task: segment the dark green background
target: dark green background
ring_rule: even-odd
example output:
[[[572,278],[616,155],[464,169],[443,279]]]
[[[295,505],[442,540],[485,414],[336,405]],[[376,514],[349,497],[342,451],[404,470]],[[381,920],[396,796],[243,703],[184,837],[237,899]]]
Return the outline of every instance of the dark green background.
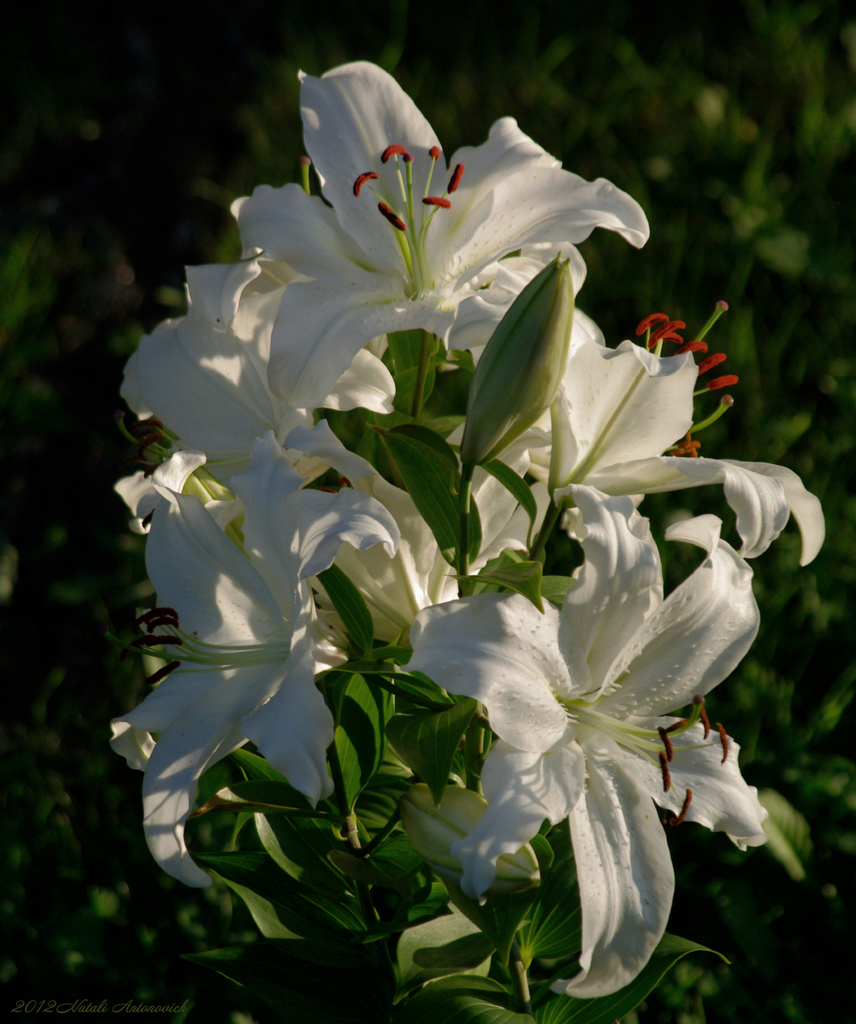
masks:
[[[238,1024],[271,1020],[264,1007],[178,955],[250,938],[250,919],[219,890],[190,891],[160,872],[147,855],[140,826],[140,777],[108,750],[108,719],[132,707],[143,691],[138,666],[118,663],[97,627],[127,628],[145,589],[142,540],[125,531],[126,512],[111,490],[125,452],[113,422],[123,364],[142,332],[182,310],[183,265],[238,258],[228,203],[259,184],[295,181],[301,148],[296,71],[319,73],[348,59],[371,58],[393,71],[435,126],[446,150],[483,140],[493,119],[510,113],[525,131],[584,177],[606,176],[641,202],[651,220],[651,241],[640,253],[603,231],[582,246],[590,273],[578,300],[616,344],[648,313],[660,309],[698,329],[719,297],[732,305],[710,339],[740,377],[731,414],[701,437],[703,454],[782,463],[796,470],[824,502],[829,538],[817,562],[801,570],[793,525],[754,566],[764,626],[751,655],[708,703],[743,745],[742,770],[752,784],[777,790],[807,819],[813,847],[801,846],[807,877],[796,882],[766,848],[739,855],[726,838],[689,825],[669,833],[679,880],[670,929],[726,952],[730,970],[700,956],[681,963],[638,1016],[642,1023],[854,1021],[852,938],[856,828],[853,697],[856,675],[852,587],[856,576],[853,479],[856,291],[853,270],[856,115],[856,14],[833,2],[702,2],[679,10],[663,3],[547,2],[511,9],[484,2],[408,7],[406,2],[297,4],[246,2],[15,5],[5,10],[0,28],[0,418],[0,647],[3,822],[0,836],[3,1009],[18,999],[166,1004],[195,999],[190,1021]],[[658,531],[670,509],[716,512],[733,522],[717,488],[645,500]],[[674,584],[693,564],[673,555],[668,574]]]

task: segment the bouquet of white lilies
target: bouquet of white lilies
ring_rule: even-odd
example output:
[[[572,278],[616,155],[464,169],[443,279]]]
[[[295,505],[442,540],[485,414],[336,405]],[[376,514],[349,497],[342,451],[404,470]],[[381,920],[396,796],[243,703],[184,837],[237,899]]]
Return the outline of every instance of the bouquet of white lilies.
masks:
[[[161,868],[190,886],[209,886],[216,875],[248,905],[263,939],[190,957],[249,987],[285,1019],[329,1022],[610,1022],[634,1009],[678,958],[702,945],[664,933],[676,884],[666,834],[685,821],[723,832],[742,850],[765,842],[765,811],[739,771],[739,744],[705,711],[705,696],[734,670],[753,642],[760,622],[748,560],[762,554],[794,514],[803,536],[803,565],[815,557],[825,533],[819,503],[787,468],[700,457],[695,435],[729,409],[734,375],[712,375],[725,356],[707,353],[706,336],[726,304],[688,341],[685,323],[655,312],[614,349],[575,303],[586,273],[576,245],[602,226],[640,247],[649,237],[646,216],[635,201],[603,178],[590,183],[566,170],[506,117],[492,126],[487,142],[446,157],[429,124],[390,75],[360,62],[300,80],[305,146],[303,184],[263,187],[233,205],[245,253],[240,263],[187,268],[188,312],[145,337],[127,367],[122,395],[139,420],[123,428],[144,468],[116,485],[147,539],[146,564],[157,598],[123,648],[144,657],[152,692],[133,712],[113,721],[113,748],[143,773],[144,831]],[[659,551],[638,508],[645,494],[718,483],[735,513],[739,550],[721,538],[721,520],[710,514],[674,521],[664,536],[702,549],[699,567],[665,598]],[[184,839],[190,815],[233,813],[238,849],[194,854]],[[542,575],[557,531],[579,544],[581,565],[564,575]],[[203,803],[196,798],[201,775],[228,757],[234,780]]]

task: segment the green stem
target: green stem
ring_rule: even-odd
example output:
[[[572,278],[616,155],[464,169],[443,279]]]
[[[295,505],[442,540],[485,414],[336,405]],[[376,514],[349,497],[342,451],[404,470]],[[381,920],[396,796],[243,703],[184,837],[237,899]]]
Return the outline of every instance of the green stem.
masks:
[[[511,980],[517,996],[518,1012],[529,1015],[534,1016],[529,990],[527,972],[522,960],[518,943],[516,939],[512,941],[510,965]]]
[[[469,575],[469,517],[471,502],[472,479],[475,467],[471,465],[463,465],[461,473],[459,504],[459,521],[460,525],[458,559],[458,576],[465,577]],[[467,593],[466,582],[462,580],[460,589],[462,594]]]
[[[429,348],[433,349],[433,336],[427,332],[423,330],[418,363],[411,410],[411,415],[415,418],[419,417],[422,407],[424,390],[428,372],[428,366],[430,361],[428,353]]]
[[[554,502],[550,506],[537,536],[534,544],[530,550],[528,557],[530,561],[535,561],[539,560],[549,537],[560,516],[562,508]]]

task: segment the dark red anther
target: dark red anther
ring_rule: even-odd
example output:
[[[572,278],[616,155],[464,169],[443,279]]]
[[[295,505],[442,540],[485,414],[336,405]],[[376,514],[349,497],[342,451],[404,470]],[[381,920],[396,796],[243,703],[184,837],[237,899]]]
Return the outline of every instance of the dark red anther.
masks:
[[[441,153],[441,149],[437,146],[433,146],[429,151],[429,155],[431,159],[437,161],[440,157]]]
[[[151,609],[138,616],[134,623],[134,628],[138,628],[142,624],[146,624],[148,632],[152,632],[151,623],[154,619],[168,621],[173,625],[177,627],[179,623],[179,618],[178,614],[174,609],[164,606]]]
[[[649,349],[654,347],[657,341],[675,341],[683,343],[684,339],[676,331],[671,331],[659,336],[650,338],[648,345]]]
[[[666,757],[668,762],[672,762],[674,755],[674,750],[670,739],[665,728],[659,726],[657,730],[661,740],[664,745]]]
[[[721,764],[725,765],[728,755],[729,742],[726,731],[723,725],[717,722],[716,724],[716,728],[719,733],[720,740],[723,751],[723,756]]]
[[[668,734],[671,733],[681,728],[687,724],[688,720],[684,718],[674,723],[663,731]]]
[[[669,317],[663,313],[654,313],[643,319],[637,326],[635,335],[640,336],[646,332],[654,323],[662,321],[665,322],[669,320]]]
[[[391,157],[395,155],[401,155],[409,162],[412,158],[403,145],[394,144],[387,147],[381,156],[381,160],[383,164],[386,164]]]
[[[714,353],[703,360],[699,365],[698,371],[699,376],[705,373],[709,370],[725,361],[727,357],[725,353]]]
[[[676,350],[675,354],[678,355],[687,352],[701,352],[705,353],[708,351],[708,347],[707,343],[701,340],[695,340],[686,343],[681,347]]]
[[[353,486],[351,482],[347,477],[340,475],[338,478],[338,484],[339,488],[345,487],[350,488]]]
[[[157,684],[173,671],[181,665],[180,661],[176,660],[169,663],[145,679],[145,683],[151,685]]]
[[[727,375],[713,379],[707,383],[707,390],[711,391],[731,386],[737,383],[739,379],[737,375]]]
[[[364,184],[370,180],[378,179],[378,174],[374,172],[364,172],[358,176],[353,185],[353,194],[358,197]]]
[[[318,488],[318,490],[327,493],[335,494],[338,493],[337,488],[327,487],[322,487],[324,486]]]
[[[708,738],[711,728],[708,716],[705,709],[702,707],[700,711],[700,718],[703,724],[704,728],[704,739]]]
[[[671,817],[668,822],[670,826],[678,826],[684,821],[692,799],[692,791],[688,787],[679,815],[676,817]]]
[[[461,180],[465,169],[465,165],[459,163],[455,167],[448,185],[447,192],[450,194],[455,192],[459,186]]]
[[[672,320],[663,324],[652,332],[650,341],[657,341],[663,338],[668,334],[672,334],[676,331],[685,329],[686,325],[682,320]]]
[[[451,201],[442,197],[429,196],[422,199],[423,204],[448,209],[451,207]]]
[[[382,202],[378,202],[378,209],[387,220],[395,227],[402,232],[406,232],[406,226],[402,220],[392,211],[388,205]]]
[[[668,792],[671,786],[670,772],[669,772],[667,756],[665,752],[659,752],[659,761],[663,780],[664,792]]]

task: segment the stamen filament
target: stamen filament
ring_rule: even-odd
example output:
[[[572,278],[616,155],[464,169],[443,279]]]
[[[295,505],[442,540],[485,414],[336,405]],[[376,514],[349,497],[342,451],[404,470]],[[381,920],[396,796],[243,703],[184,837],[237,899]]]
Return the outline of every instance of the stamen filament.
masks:
[[[724,312],[728,310],[728,303],[723,300],[719,300],[716,304],[714,311],[697,336],[698,340],[703,339],[710,329]]]
[[[726,395],[721,397],[719,405],[714,413],[698,424],[693,424],[690,432],[695,433],[709,426],[715,422],[734,405],[734,401],[731,395]]]

